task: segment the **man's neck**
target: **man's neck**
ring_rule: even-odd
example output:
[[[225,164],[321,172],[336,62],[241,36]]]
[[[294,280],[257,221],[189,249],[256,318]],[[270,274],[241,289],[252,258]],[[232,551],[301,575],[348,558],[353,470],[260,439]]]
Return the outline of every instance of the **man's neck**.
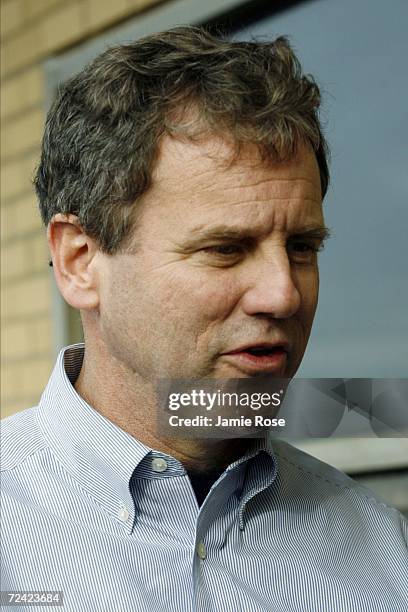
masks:
[[[156,395],[152,385],[137,378],[134,374],[130,375],[119,363],[111,363],[107,367],[97,363],[86,350],[81,370],[74,386],[78,394],[91,406],[110,421],[148,447],[172,456],[181,462],[186,469],[204,473],[210,471],[222,470],[243,455],[253,441],[246,439],[185,439],[161,438],[156,431],[156,412],[157,408]]]

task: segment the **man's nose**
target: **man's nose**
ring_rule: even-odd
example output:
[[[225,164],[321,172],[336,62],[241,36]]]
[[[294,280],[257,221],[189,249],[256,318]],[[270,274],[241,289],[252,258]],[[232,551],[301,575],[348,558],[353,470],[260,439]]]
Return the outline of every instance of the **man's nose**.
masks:
[[[253,262],[253,267],[249,275],[247,287],[242,299],[242,306],[246,314],[251,315],[267,315],[274,318],[281,319],[289,318],[298,312],[301,302],[301,297],[298,289],[293,281],[291,266],[286,255],[274,261]]]

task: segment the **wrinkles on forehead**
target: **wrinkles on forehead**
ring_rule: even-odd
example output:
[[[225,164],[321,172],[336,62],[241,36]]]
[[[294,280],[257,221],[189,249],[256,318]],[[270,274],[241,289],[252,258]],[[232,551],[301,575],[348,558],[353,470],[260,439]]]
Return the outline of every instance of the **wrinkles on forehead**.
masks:
[[[305,182],[307,185],[307,196],[314,200],[321,200],[320,180],[316,182],[310,179],[311,174],[319,175],[319,169],[314,154],[308,155],[312,150],[304,145],[299,148],[297,155],[293,159],[283,162],[274,162],[262,158],[259,147],[254,144],[247,144],[241,148],[239,156],[235,158],[235,144],[228,135],[224,137],[212,136],[198,142],[187,141],[165,136],[161,142],[156,164],[152,174],[152,189],[176,195],[190,188],[192,198],[196,191],[217,195],[221,183],[224,197],[230,191],[241,191],[241,197],[245,199],[246,190],[253,192],[253,187],[257,187],[257,193],[260,200],[264,199],[285,197],[288,180],[293,182],[292,192],[295,199],[300,192],[305,196]],[[282,178],[277,171],[273,178],[266,178],[265,169],[272,166],[277,170],[282,169]]]

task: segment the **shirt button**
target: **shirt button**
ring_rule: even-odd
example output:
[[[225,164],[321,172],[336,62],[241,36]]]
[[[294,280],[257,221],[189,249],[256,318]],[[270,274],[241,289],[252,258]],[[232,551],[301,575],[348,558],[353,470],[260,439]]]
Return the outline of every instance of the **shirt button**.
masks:
[[[206,549],[204,542],[202,542],[202,541],[198,543],[197,548],[197,553],[198,557],[202,560],[206,559],[207,554]]]
[[[121,507],[118,512],[118,517],[122,522],[126,522],[128,520],[129,516],[129,512],[127,508],[125,507]]]
[[[167,467],[167,462],[162,458],[154,458],[152,461],[152,470],[156,472],[162,472],[166,470],[168,466]]]

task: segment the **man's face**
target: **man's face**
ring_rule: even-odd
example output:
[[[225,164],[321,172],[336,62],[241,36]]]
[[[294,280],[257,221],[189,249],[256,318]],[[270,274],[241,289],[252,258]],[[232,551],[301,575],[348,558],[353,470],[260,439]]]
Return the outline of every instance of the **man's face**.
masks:
[[[318,271],[316,250],[322,241],[323,218],[319,171],[314,154],[304,148],[293,161],[277,164],[261,163],[256,146],[245,146],[239,160],[228,166],[224,161],[231,151],[226,143],[214,138],[199,144],[164,138],[154,172],[152,187],[143,198],[130,253],[108,256],[100,254],[102,266],[99,309],[101,336],[109,352],[128,371],[134,372],[151,383],[160,378],[231,378],[255,376],[268,373],[280,377],[292,377],[297,370],[307,345],[318,297]]]

